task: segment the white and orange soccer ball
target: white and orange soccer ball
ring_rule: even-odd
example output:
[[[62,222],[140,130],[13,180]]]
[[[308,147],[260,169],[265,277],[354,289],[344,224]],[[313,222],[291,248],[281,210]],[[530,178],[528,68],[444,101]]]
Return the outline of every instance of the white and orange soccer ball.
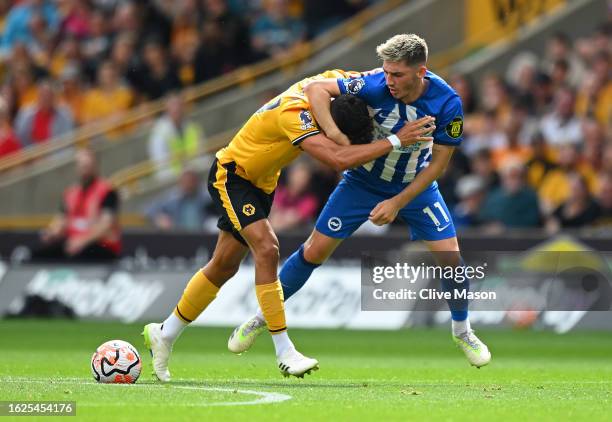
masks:
[[[92,374],[95,380],[101,383],[135,383],[139,377],[142,367],[142,362],[139,354],[135,347],[126,341],[118,340],[112,340],[101,344],[94,353],[91,360],[91,366]]]

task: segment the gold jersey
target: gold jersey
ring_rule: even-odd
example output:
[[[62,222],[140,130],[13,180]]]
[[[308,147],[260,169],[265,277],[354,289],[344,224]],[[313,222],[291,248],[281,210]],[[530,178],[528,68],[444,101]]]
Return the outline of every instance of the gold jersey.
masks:
[[[236,174],[247,180],[260,189],[267,193],[273,192],[276,187],[281,170],[299,156],[302,151],[299,147],[300,142],[310,136],[318,134],[320,130],[310,111],[310,107],[306,99],[303,89],[306,84],[314,80],[326,78],[345,78],[353,75],[353,72],[347,72],[340,70],[332,70],[300,81],[261,107],[247,122],[235,136],[228,146],[217,152],[216,156],[221,164],[236,162]]]

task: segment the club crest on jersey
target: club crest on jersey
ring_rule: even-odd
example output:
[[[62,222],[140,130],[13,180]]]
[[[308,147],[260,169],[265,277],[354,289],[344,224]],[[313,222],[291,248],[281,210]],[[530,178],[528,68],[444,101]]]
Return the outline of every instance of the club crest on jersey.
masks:
[[[452,138],[458,138],[462,135],[463,131],[463,119],[461,116],[457,116],[447,125],[445,130],[446,130],[447,135],[451,137]]]
[[[337,217],[331,217],[328,221],[328,227],[330,230],[335,232],[340,230],[342,227],[342,221]]]
[[[303,110],[299,115],[300,121],[301,119],[302,125],[299,127],[303,130],[306,130],[314,128],[313,119],[309,110]]]
[[[344,83],[345,88],[347,92],[354,95],[358,94],[365,85],[365,83],[364,79],[360,78],[356,78],[356,79],[345,80]]]
[[[254,215],[255,211],[255,207],[252,204],[248,203],[243,206],[242,211],[246,216],[250,216]]]

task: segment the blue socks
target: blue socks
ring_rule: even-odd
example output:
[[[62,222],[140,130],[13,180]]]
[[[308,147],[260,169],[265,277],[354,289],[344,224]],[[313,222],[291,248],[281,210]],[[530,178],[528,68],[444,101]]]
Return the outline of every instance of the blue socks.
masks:
[[[452,321],[465,321],[468,317],[468,299],[449,299],[447,302],[451,312]],[[458,282],[453,279],[447,278],[443,278],[441,281],[443,290],[446,291],[454,292],[454,290],[464,290],[469,291],[469,279],[464,276],[462,282]],[[461,257],[461,259],[459,267],[464,267],[465,263]]]
[[[306,282],[316,268],[320,266],[320,264],[313,264],[306,261],[304,257],[304,247],[302,244],[299,249],[290,256],[285,262],[280,270],[279,277],[283,289],[284,299],[285,301],[298,291]]]
[[[280,270],[279,277],[282,286],[285,302],[299,290],[300,290],[310,277],[312,273],[321,264],[314,264],[305,260],[304,255],[304,247],[302,244],[299,249],[290,256],[285,262]],[[453,322],[453,331],[460,333],[469,330],[468,309],[468,299],[452,299],[447,301]],[[460,283],[450,278],[441,280],[443,290],[452,292],[456,289],[469,291],[469,279],[465,277],[465,279]],[[466,265],[461,257],[460,267]]]

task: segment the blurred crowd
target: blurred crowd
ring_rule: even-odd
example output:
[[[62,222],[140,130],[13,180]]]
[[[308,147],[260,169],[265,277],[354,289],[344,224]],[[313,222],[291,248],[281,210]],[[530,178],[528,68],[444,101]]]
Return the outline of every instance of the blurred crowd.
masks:
[[[612,27],[606,23],[589,36],[573,40],[562,33],[555,33],[548,39],[544,56],[539,56],[527,51],[519,53],[513,58],[504,75],[488,74],[478,84],[463,75],[452,75],[448,81],[462,97],[465,114],[464,143],[455,156],[451,167],[440,183],[444,197],[452,210],[458,228],[477,227],[487,232],[498,233],[508,228],[544,228],[550,233],[578,227],[612,225],[612,49]]]
[[[256,61],[288,54],[295,47],[366,6],[370,0],[14,0],[0,0],[0,157],[13,153],[31,145],[38,144],[69,131],[75,127],[98,119],[118,117],[129,108],[142,102],[159,98],[183,87],[202,82]]]

